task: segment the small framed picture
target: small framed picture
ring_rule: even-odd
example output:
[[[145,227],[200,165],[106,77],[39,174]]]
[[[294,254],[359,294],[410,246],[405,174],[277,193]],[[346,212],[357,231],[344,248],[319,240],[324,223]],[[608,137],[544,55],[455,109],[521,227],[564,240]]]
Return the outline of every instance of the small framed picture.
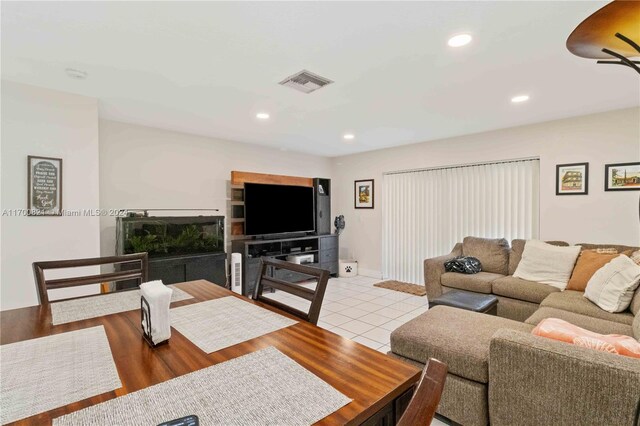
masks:
[[[588,173],[589,163],[573,163],[569,164],[562,164],[556,165],[556,195],[584,195],[588,194]]]
[[[58,216],[62,214],[62,159],[58,158],[54,158],[33,156],[28,156],[28,214],[32,216]]]
[[[640,190],[640,162],[634,162],[630,163],[605,164],[605,191],[619,191]]]
[[[374,209],[374,182],[373,178],[368,180],[361,180],[355,181],[354,196],[354,202],[355,208],[360,209]]]

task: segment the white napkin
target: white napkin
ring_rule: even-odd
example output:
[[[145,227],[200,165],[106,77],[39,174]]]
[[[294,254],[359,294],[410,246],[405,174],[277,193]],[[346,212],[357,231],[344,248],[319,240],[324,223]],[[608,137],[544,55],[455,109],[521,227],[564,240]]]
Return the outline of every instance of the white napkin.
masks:
[[[169,311],[173,290],[165,285],[159,280],[144,283],[140,285],[141,293],[149,304],[150,309],[151,331],[152,340],[154,344],[158,344],[170,338],[171,334]],[[142,328],[148,333],[146,322],[142,320]]]

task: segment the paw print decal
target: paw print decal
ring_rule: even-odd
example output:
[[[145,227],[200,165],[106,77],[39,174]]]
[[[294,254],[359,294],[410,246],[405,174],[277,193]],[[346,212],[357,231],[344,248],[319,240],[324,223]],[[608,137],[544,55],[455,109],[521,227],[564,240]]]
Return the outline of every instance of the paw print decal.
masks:
[[[345,272],[349,273],[352,272],[352,268],[349,264],[348,266],[345,266]]]

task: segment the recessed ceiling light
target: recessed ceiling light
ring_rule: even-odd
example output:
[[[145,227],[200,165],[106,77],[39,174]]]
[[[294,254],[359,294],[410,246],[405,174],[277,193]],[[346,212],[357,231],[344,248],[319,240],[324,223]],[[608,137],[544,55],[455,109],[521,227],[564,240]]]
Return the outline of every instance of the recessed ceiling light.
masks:
[[[448,45],[452,47],[461,47],[466,45],[471,42],[472,38],[472,36],[468,34],[460,34],[450,38],[448,41]]]
[[[269,113],[261,112],[256,114],[256,118],[263,120],[269,119],[270,117]]]
[[[514,103],[520,103],[529,100],[529,95],[519,95],[511,98],[511,102]]]
[[[346,140],[353,140],[355,138],[354,134],[346,133],[348,134],[344,134],[343,137]]]
[[[68,76],[73,79],[79,80],[83,80],[87,78],[88,75],[87,72],[81,70],[70,68],[66,68],[65,71]]]

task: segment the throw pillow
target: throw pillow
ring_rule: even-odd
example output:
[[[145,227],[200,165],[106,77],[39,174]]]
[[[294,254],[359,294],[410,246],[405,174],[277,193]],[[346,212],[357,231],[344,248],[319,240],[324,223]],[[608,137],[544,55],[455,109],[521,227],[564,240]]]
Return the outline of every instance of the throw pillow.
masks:
[[[566,289],[584,292],[589,280],[594,274],[598,270],[606,264],[618,256],[617,250],[615,254],[601,254],[595,251],[587,250],[583,250],[580,254],[574,268]]]
[[[543,283],[564,290],[566,287],[581,249],[580,246],[559,247],[536,240],[528,240],[525,245],[521,260],[513,276],[521,279]]]
[[[633,297],[634,292],[640,283],[640,266],[636,265],[630,258],[625,255],[619,255],[594,273],[586,287],[584,296],[606,311],[614,313],[626,310],[629,306]]]
[[[524,248],[527,240],[519,239],[513,239],[511,245],[511,251],[509,255],[508,275],[513,275],[521,259]],[[561,246],[566,247],[570,245],[566,242],[562,241],[556,241],[552,240],[550,241],[546,241],[546,243],[556,246]]]
[[[505,275],[508,273],[509,251],[509,244],[507,240],[503,239],[493,239],[473,237],[464,237],[462,250],[464,256],[469,256],[477,258],[481,262],[483,271]]]
[[[640,342],[631,337],[627,336],[611,334],[612,335],[603,335],[589,331],[557,318],[545,318],[532,330],[532,334],[543,337],[561,341],[579,346],[612,353],[636,358],[640,358]]]
[[[469,256],[459,256],[444,263],[445,271],[450,272],[460,273],[467,274],[474,274],[478,273],[482,271],[482,266],[479,260],[473,257]]]
[[[592,249],[590,250],[588,249],[584,251],[593,251],[599,254],[619,254],[618,250],[615,248],[595,248],[597,249]]]
[[[637,264],[640,265],[640,250],[638,250],[634,252],[629,256],[632,261]]]

